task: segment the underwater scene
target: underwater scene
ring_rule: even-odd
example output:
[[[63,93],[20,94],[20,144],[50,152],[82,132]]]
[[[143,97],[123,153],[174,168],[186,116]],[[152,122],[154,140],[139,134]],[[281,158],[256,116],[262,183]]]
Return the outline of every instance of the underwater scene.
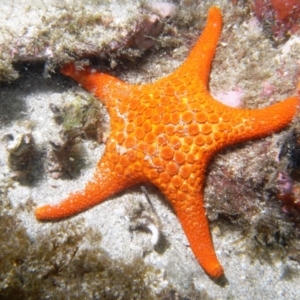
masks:
[[[81,299],[160,300],[299,299],[300,287],[300,6],[299,0],[60,0],[1,0],[0,16],[0,300]]]

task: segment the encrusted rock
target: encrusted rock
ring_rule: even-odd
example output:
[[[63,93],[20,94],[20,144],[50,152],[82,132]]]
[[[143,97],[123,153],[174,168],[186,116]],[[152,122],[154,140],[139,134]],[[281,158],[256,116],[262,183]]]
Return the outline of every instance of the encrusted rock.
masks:
[[[32,181],[32,169],[36,155],[34,140],[31,131],[31,124],[28,122],[25,123],[20,123],[14,126],[11,131],[3,136],[3,140],[6,144],[6,148],[9,153],[8,158],[8,166],[12,169],[13,173],[13,179],[20,181]]]

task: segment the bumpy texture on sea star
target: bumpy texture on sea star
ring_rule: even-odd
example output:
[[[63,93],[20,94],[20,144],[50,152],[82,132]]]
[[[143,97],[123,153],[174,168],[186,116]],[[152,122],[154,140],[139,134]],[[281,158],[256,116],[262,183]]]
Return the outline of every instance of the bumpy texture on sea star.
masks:
[[[185,62],[170,75],[151,84],[133,85],[87,67],[77,71],[73,63],[63,67],[61,72],[79,82],[85,89],[94,93],[106,106],[110,115],[111,131],[104,154],[98,163],[94,177],[86,186],[84,191],[72,193],[59,204],[42,206],[36,209],[35,214],[38,219],[45,220],[64,218],[78,213],[104,201],[110,196],[139,183],[150,182],[157,186],[171,203],[180,221],[194,253],[201,266],[211,277],[218,278],[225,273],[216,256],[213,246],[203,200],[203,192],[207,165],[216,152],[228,145],[267,135],[284,127],[291,121],[296,112],[298,101],[295,96],[263,109],[253,110],[230,108],[213,99],[208,90],[208,83],[211,64],[216,48],[222,25],[222,17],[219,8],[213,7],[209,11],[207,24],[201,36]]]

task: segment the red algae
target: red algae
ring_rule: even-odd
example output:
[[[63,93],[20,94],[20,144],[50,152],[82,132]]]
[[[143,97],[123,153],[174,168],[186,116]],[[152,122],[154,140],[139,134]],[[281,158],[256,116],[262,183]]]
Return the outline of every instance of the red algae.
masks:
[[[261,23],[263,23],[264,27],[268,29],[270,34],[275,40],[279,42],[283,40],[289,35],[294,33],[300,29],[300,2],[297,0],[267,0],[263,1],[259,0],[254,0],[252,4],[252,8],[256,16]]]

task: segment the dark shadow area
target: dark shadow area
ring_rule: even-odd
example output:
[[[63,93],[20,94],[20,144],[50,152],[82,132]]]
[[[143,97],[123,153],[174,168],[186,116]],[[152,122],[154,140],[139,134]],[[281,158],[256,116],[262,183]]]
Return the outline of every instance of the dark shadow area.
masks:
[[[38,92],[61,92],[72,86],[72,82],[68,79],[63,77],[59,72],[49,74],[49,76],[45,78],[45,63],[38,62],[40,63],[20,63],[15,66],[19,73],[19,79],[10,83],[0,83],[0,126],[9,124],[17,120],[27,119],[25,118],[28,113],[28,109],[23,98],[27,95]]]
[[[46,172],[51,173],[55,167],[59,168],[65,179],[75,178],[79,176],[81,168],[85,166],[85,162],[83,158],[86,154],[81,144],[79,134],[73,133],[70,137],[66,136],[63,140],[65,144],[53,146],[52,156],[47,152],[51,151],[47,147],[35,144],[35,134],[21,132],[20,134],[13,129],[13,125],[17,125],[21,122],[30,120],[30,116],[32,107],[27,107],[27,101],[26,97],[38,96],[39,94],[50,95],[56,93],[63,93],[75,85],[70,79],[60,74],[58,68],[52,73],[45,72],[45,62],[29,63],[23,62],[15,65],[16,70],[19,72],[19,78],[13,82],[9,83],[0,82],[0,127],[12,127],[7,133],[0,138],[1,142],[6,145],[17,143],[18,139],[22,138],[21,146],[12,150],[8,150],[8,159],[7,163],[11,171],[11,178],[23,185],[34,186],[42,179]],[[49,106],[49,103],[41,103],[40,105]],[[74,161],[69,159],[70,156],[75,157]],[[51,112],[49,107],[49,114]]]

